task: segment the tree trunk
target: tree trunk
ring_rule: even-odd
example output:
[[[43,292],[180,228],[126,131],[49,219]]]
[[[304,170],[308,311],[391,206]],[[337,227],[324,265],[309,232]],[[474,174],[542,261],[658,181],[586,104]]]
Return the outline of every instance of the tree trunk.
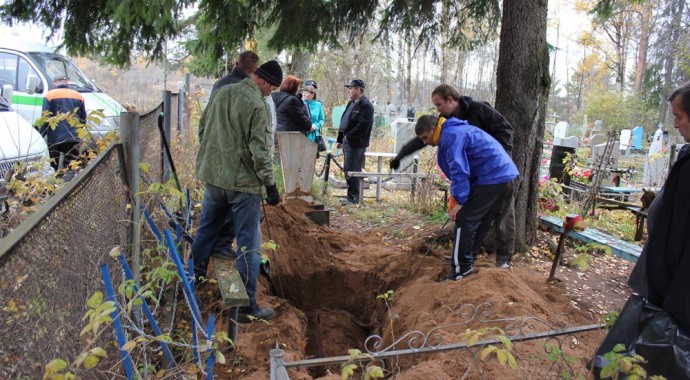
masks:
[[[513,159],[520,173],[516,186],[516,250],[525,252],[535,240],[538,223],[537,215],[538,175],[542,150],[546,108],[550,84],[549,67],[549,56],[546,39],[548,0],[504,0],[497,75],[496,109],[514,126],[513,147]]]
[[[292,55],[292,61],[288,67],[288,74],[296,76],[304,81],[307,79],[306,77],[308,73],[308,67],[310,58],[310,54],[305,51],[300,49],[296,49]]]
[[[677,46],[682,26],[681,22],[684,6],[684,0],[673,0],[670,5],[672,10],[672,23],[670,27],[669,36],[670,37],[665,46],[664,84],[664,91],[662,95],[658,120],[658,124],[664,124],[668,113],[669,113],[666,97],[670,94],[674,87],[673,78],[673,72],[675,68],[675,60],[674,55],[677,51]]]
[[[640,97],[644,74],[646,67],[648,45],[649,41],[652,1],[648,1],[644,3],[640,24],[640,38],[635,73],[635,80],[633,86],[633,93],[636,98]]]

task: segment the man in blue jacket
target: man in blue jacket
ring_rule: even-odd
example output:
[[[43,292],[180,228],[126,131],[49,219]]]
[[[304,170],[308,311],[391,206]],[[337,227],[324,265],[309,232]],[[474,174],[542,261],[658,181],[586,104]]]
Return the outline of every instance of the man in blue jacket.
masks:
[[[52,129],[47,122],[38,130],[47,140],[51,162],[51,166],[57,171],[60,167],[60,157],[63,156],[62,167],[68,167],[71,161],[78,159],[79,155],[79,147],[81,140],[74,125],[70,123],[68,119],[64,119],[59,121],[56,127]],[[53,80],[56,88],[47,92],[43,102],[43,112],[47,111],[50,117],[66,114],[73,114],[82,124],[86,122],[87,115],[83,96],[78,92],[69,88],[69,77],[62,75],[56,75]]]
[[[452,271],[438,279],[441,281],[462,279],[472,273],[475,256],[473,249],[475,233],[481,223],[490,223],[491,215],[490,211],[496,201],[519,173],[512,160],[498,141],[482,130],[454,117],[448,119],[427,115],[420,117],[415,127],[415,134],[427,145],[438,146],[437,157],[439,166],[450,182],[450,193],[457,202],[449,212],[451,217],[455,222],[455,229],[453,249],[450,261]]]
[[[353,79],[346,87],[350,98],[340,122],[339,131],[337,138],[338,148],[343,147],[344,159],[344,167],[346,171],[351,172],[361,171],[364,166],[366,149],[369,145],[373,123],[374,109],[373,105],[364,94],[365,83],[360,79]],[[348,187],[347,194],[347,199],[342,202],[345,205],[360,203],[362,201],[359,197],[359,180],[354,177],[346,177]]]
[[[467,96],[461,96],[459,91],[453,86],[446,84],[441,84],[432,91],[432,102],[441,116],[448,117],[453,116],[481,129],[486,132],[498,141],[510,157],[513,144],[513,127],[501,114],[485,102],[475,100]],[[494,209],[490,211],[494,223],[496,227],[495,239],[496,257],[496,266],[505,269],[510,268],[510,263],[515,250],[514,186],[509,186],[495,203]],[[419,138],[414,138],[405,144],[390,164],[391,168],[397,170],[402,159],[418,150],[422,149],[425,145]],[[483,240],[491,227],[491,223],[485,223],[477,234],[474,250],[475,254],[481,250]]]

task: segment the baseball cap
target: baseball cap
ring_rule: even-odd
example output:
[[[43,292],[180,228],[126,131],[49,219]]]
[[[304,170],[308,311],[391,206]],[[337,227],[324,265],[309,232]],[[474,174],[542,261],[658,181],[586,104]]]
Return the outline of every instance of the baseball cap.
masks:
[[[359,79],[352,79],[350,83],[345,85],[345,87],[359,87],[364,89],[365,88],[365,84],[363,80]]]

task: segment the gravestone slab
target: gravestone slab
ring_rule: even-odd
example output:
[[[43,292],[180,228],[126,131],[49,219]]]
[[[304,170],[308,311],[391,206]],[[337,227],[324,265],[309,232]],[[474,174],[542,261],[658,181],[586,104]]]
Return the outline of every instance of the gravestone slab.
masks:
[[[566,137],[568,129],[568,123],[564,121],[559,121],[554,127],[554,145],[558,145],[563,146],[562,142],[561,140]]]
[[[590,136],[590,138],[589,143],[592,154],[594,151],[595,146],[606,143],[607,139],[606,135],[600,134],[594,134]]]
[[[644,128],[640,126],[636,126],[632,131],[632,149],[637,150],[642,150],[643,148]]]
[[[663,137],[663,131],[660,125],[655,133],[644,163],[643,180],[643,186],[646,187],[658,188],[663,185],[666,174],[666,170],[668,163],[668,156],[663,153],[664,146]]]
[[[399,153],[403,146],[412,139],[416,137],[416,135],[414,131],[415,123],[410,121],[406,118],[397,118],[391,125],[391,132],[394,143],[394,153]],[[408,156],[402,159],[399,170],[401,170],[405,168],[412,162],[413,158],[417,153]],[[393,181],[402,182],[408,182],[411,180],[404,178],[398,178]]]
[[[579,145],[579,138],[576,136],[567,136],[569,137],[562,138],[559,145],[561,146],[573,148],[577,148]]]

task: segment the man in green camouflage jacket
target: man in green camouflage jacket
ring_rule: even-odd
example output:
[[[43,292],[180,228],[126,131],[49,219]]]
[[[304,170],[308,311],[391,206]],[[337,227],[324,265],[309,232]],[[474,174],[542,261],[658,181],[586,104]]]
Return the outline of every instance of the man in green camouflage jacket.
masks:
[[[259,67],[252,76],[236,84],[225,86],[218,90],[202,115],[199,128],[200,147],[196,159],[196,176],[206,184],[202,212],[198,230],[192,248],[195,265],[195,276],[197,280],[206,276],[207,266],[217,238],[227,216],[231,213],[237,235],[237,253],[236,266],[244,282],[251,306],[239,308],[238,322],[250,322],[250,315],[258,319],[271,320],[275,314],[272,308],[260,308],[256,302],[256,289],[261,259],[260,248],[261,244],[260,219],[261,187],[266,187],[267,203],[274,205],[279,203],[280,197],[273,175],[272,160],[273,133],[269,107],[264,98],[272,92],[282,82],[282,70],[276,61],[269,61]]]

